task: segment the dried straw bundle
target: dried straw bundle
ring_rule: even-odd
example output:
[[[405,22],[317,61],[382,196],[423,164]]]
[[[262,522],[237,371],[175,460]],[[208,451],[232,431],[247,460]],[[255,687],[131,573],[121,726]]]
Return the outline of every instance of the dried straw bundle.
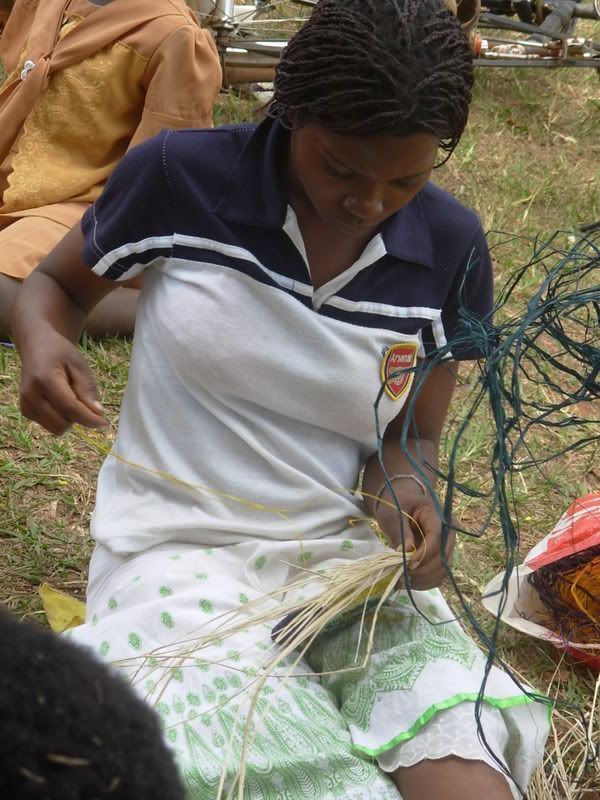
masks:
[[[249,704],[245,721],[240,722],[243,737],[242,756],[237,766],[237,778],[225,791],[233,740],[241,729],[234,730],[226,747],[221,779],[215,800],[230,799],[236,793],[239,800],[243,800],[247,763],[253,737],[253,721],[258,701],[267,681],[274,677],[279,679],[281,688],[292,677],[300,677],[296,668],[320,633],[360,617],[360,632],[355,661],[342,671],[364,670],[370,658],[379,613],[384,603],[395,591],[407,565],[406,553],[389,549],[379,554],[370,556],[318,573],[303,568],[300,578],[222,616],[215,627],[167,647],[159,648],[140,657],[112,662],[116,667],[137,668],[132,683],[158,674],[156,685],[161,688],[147,699],[157,706],[175,670],[196,659],[201,652],[221,640],[251,628],[276,623],[272,637],[274,641],[263,663],[257,666],[256,672],[237,693],[249,695]],[[269,602],[288,594],[292,599],[282,604]],[[363,655],[361,644],[367,638]],[[369,624],[365,624],[369,610]]]
[[[352,614],[361,613],[361,631],[354,665],[348,665],[347,671],[364,669],[370,658],[377,619],[381,607],[396,588],[404,572],[406,555],[391,550],[380,555],[372,556],[333,569],[326,573],[327,582],[325,588],[305,604],[301,602],[274,630],[273,637],[279,646],[271,660],[267,663],[252,695],[244,729],[244,743],[237,784],[237,800],[243,800],[247,759],[251,743],[252,720],[261,691],[266,682],[288,658],[294,651],[298,651],[297,658],[284,677],[284,682],[291,676],[296,666],[320,634],[332,627],[346,623]],[[360,643],[365,616],[372,600],[377,602],[369,629],[364,657],[359,661]],[[221,800],[226,764],[216,800]],[[234,785],[226,797],[231,797]]]

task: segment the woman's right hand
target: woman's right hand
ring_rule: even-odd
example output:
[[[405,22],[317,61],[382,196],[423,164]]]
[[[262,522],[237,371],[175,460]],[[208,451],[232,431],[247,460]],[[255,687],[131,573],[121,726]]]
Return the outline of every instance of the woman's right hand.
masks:
[[[50,326],[44,326],[35,332],[35,336],[28,336],[28,343],[21,348],[21,358],[22,362],[20,404],[22,414],[41,425],[53,434],[60,435],[76,423],[93,428],[101,428],[108,424],[103,414],[102,406],[98,400],[96,385],[84,358],[77,347]]]

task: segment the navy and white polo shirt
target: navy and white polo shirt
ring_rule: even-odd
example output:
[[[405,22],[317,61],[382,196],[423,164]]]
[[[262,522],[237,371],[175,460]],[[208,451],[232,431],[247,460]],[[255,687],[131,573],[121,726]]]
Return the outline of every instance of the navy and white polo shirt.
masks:
[[[186,488],[109,457],[101,469],[92,533],[115,552],[135,552],[169,540],[215,545],[260,538],[286,540],[339,535],[362,512],[353,493],[362,464],[376,448],[374,405],[384,379],[394,374],[378,410],[384,426],[399,413],[410,389],[411,378],[396,371],[451,340],[459,324],[459,300],[476,315],[489,315],[492,299],[492,273],[485,237],[476,214],[433,185],[426,185],[411,203],[387,221],[356,262],[319,289],[313,289],[300,230],[283,192],[277,167],[290,135],[274,120],[262,124],[164,133],[132,150],[121,162],[103,193],[83,218],[84,259],[98,276],[124,281],[145,270],[129,377],[115,449],[129,461],[173,475],[200,488]],[[464,347],[457,357],[476,357]]]

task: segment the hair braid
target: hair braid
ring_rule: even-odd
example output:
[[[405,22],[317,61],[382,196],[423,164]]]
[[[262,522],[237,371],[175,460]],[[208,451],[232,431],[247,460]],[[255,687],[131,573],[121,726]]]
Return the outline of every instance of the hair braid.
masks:
[[[439,138],[443,149],[451,153],[458,143],[467,121],[473,81],[472,52],[459,23],[440,0],[319,0],[309,20],[288,45],[277,69],[274,98],[269,112],[287,126],[312,122],[342,133],[357,135],[431,133]]]

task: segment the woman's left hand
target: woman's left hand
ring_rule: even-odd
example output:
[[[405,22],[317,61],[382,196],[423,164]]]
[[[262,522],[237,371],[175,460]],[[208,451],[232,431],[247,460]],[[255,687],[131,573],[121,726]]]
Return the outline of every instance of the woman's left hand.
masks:
[[[439,587],[447,575],[442,559],[441,546],[441,535],[442,523],[431,497],[416,493],[398,497],[400,506],[405,515],[401,524],[397,508],[381,503],[378,508],[375,517],[379,526],[387,536],[393,548],[400,549],[403,545],[410,559],[408,573],[403,582],[416,590],[424,590]],[[446,544],[446,559],[451,560],[456,535],[451,531]],[[410,555],[410,549],[415,549],[414,555]]]

